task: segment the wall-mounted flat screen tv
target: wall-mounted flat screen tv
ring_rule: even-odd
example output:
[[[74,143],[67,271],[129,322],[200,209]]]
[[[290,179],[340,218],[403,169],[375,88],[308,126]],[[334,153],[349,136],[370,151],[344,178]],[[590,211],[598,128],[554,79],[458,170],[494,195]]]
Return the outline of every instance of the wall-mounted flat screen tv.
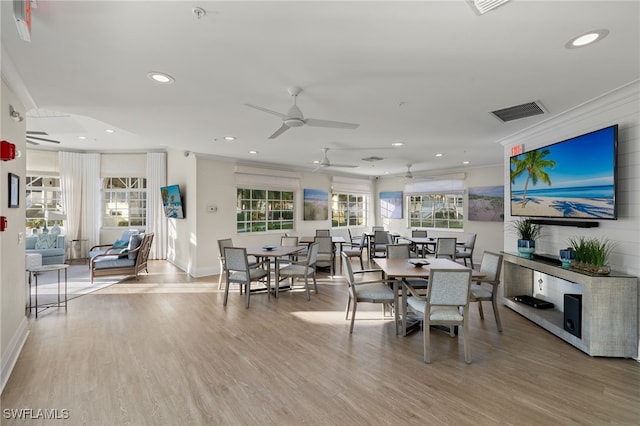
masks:
[[[616,198],[618,124],[510,157],[511,201],[511,215],[547,218],[602,219],[617,219]]]
[[[161,193],[165,215],[167,218],[182,219],[185,217],[184,214],[183,204],[181,195],[179,185],[172,185],[161,188]]]

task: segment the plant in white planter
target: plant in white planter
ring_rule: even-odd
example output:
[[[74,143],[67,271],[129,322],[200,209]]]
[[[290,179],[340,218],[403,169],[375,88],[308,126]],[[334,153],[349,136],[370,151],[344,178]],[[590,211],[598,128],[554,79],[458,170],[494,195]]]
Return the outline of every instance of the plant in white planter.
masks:
[[[511,227],[518,237],[518,251],[520,256],[524,258],[531,259],[535,250],[535,240],[541,235],[541,225],[533,222],[531,218],[523,217],[511,222]]]

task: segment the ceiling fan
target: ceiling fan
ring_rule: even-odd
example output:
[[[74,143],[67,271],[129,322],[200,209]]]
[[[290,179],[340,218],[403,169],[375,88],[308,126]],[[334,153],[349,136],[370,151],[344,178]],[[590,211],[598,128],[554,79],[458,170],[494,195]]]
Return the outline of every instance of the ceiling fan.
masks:
[[[275,111],[251,104],[244,104],[247,106],[276,116],[282,119],[282,124],[268,139],[274,139],[290,128],[306,125],[317,127],[323,127],[347,129],[355,129],[360,126],[358,124],[310,118],[304,118],[303,114],[296,104],[297,96],[301,93],[302,89],[298,87],[292,87],[288,89],[289,94],[293,97],[293,104],[286,115]]]
[[[320,168],[336,167],[337,168],[357,168],[360,166],[354,165],[334,164],[330,162],[328,158],[327,153],[329,150],[329,148],[323,148],[323,157],[321,161],[315,162],[317,165],[316,169],[314,171],[318,170]]]
[[[32,145],[40,145],[39,141],[60,144],[60,141],[34,136],[32,135],[46,136],[49,134],[43,131],[26,131],[26,142]]]

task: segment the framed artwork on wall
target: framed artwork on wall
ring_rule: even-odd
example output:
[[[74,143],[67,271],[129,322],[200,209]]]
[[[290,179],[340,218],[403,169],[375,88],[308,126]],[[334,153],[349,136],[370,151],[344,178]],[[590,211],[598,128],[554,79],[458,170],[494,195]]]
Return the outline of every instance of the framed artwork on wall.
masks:
[[[303,202],[304,210],[303,220],[328,220],[329,216],[329,195],[327,191],[325,191],[314,189],[304,189],[304,198]]]
[[[468,191],[468,220],[479,221],[494,221],[499,222],[504,221],[504,186],[485,186],[483,187],[470,187]]]
[[[403,207],[403,195],[402,191],[393,191],[389,192],[380,192],[380,214],[382,218],[401,219],[403,216],[402,205]]]
[[[9,172],[8,177],[8,208],[19,208],[19,190],[20,192],[19,183],[19,176]]]

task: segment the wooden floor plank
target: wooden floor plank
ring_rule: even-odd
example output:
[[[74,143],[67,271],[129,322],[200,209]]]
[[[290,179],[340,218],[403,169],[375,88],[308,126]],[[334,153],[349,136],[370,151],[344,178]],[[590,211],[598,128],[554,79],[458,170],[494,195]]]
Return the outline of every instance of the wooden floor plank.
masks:
[[[480,320],[476,307],[472,305],[470,321],[472,364],[465,364],[461,340],[432,329],[432,364],[422,363],[422,331],[415,332],[406,337],[396,336],[392,318],[384,318],[379,305],[359,304],[353,335],[344,316],[347,292],[345,281],[321,274],[319,293],[307,301],[303,289],[282,293],[278,300],[261,292],[251,295],[251,309],[244,309],[244,299],[234,290],[225,309],[222,304],[223,293],[217,290],[217,276],[194,279],[166,262],[153,261],[149,274],[70,301],[68,311],[51,309],[30,320],[30,335],[2,395],[3,425],[83,424],[90,425],[257,425],[464,424],[483,425],[506,424],[545,425],[549,424],[628,425],[640,424],[640,367],[634,359],[592,358],[502,306],[503,333],[497,333],[490,306],[486,306],[486,321]],[[69,421],[7,418],[7,409],[68,409]]]

